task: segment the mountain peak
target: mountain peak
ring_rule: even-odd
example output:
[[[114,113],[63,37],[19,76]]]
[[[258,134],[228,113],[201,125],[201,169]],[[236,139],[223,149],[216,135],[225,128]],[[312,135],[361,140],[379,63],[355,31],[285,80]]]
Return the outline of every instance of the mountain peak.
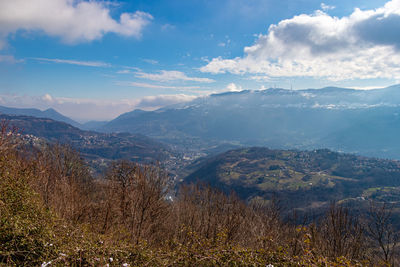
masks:
[[[28,108],[15,108],[0,106],[0,112],[4,114],[13,115],[19,115],[30,116],[40,118],[46,118],[50,119],[67,123],[72,125],[76,127],[80,127],[81,125],[77,122],[61,114],[54,109],[52,108],[47,109],[43,111],[39,110],[40,109]]]
[[[63,115],[61,114],[54,109],[53,108],[49,108],[45,110],[42,112],[47,113],[56,114]]]

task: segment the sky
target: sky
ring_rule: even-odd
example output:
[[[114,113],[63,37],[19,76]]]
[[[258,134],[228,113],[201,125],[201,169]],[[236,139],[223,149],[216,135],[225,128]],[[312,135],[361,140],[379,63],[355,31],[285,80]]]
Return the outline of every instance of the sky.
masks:
[[[80,122],[92,120],[110,120],[125,112],[137,109],[152,110],[168,105],[191,100],[197,97],[226,91],[261,90],[272,87],[302,89],[334,86],[360,89],[383,88],[400,82],[400,0],[385,1],[375,0],[339,0],[333,1],[297,0],[177,0],[95,1],[71,0],[0,0],[0,106],[47,109],[52,108]]]

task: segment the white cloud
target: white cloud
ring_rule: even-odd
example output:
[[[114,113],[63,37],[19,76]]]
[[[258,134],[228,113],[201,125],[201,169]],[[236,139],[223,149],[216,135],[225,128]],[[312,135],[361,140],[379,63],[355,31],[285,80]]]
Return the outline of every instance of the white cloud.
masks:
[[[118,21],[113,19],[110,15],[109,5],[102,1],[62,0],[2,0],[0,3],[0,49],[5,46],[5,39],[11,34],[20,30],[24,30],[30,32],[43,32],[48,35],[58,37],[65,43],[74,43],[91,41],[102,38],[103,34],[112,33],[140,38],[144,27],[154,18],[148,13],[137,11],[134,13],[122,13]]]
[[[166,95],[148,96],[140,99],[136,106],[138,108],[144,109],[147,110],[152,110],[157,109],[162,107],[179,103],[186,102],[190,101],[196,98],[196,96],[182,94],[178,94],[176,95]]]
[[[53,98],[50,94],[45,94],[42,98],[44,101],[49,102],[53,102],[54,99]]]
[[[158,73],[152,73],[138,72],[134,75],[138,78],[146,79],[156,81],[162,82],[177,81],[191,81],[196,82],[209,83],[214,82],[214,80],[207,78],[192,77],[188,77],[185,73],[178,71],[169,71],[163,70]]]
[[[147,96],[141,98],[133,99],[109,100],[56,97],[46,94],[42,96],[14,95],[0,95],[0,102],[3,106],[22,108],[35,108],[42,109],[53,108],[61,113],[78,121],[99,120],[109,120],[114,118],[123,113],[131,111],[138,108],[146,110],[154,110],[169,105],[193,100],[196,96],[192,96],[183,94],[169,95]]]
[[[351,15],[340,18],[331,16],[319,10],[310,15],[303,14],[280,22],[276,25],[271,25],[267,34],[258,36],[257,41],[252,46],[244,48],[244,56],[231,59],[215,58],[199,70],[210,73],[257,74],[273,77],[306,77],[325,78],[333,81],[357,79],[371,79],[376,78],[399,79],[400,75],[400,17],[400,0],[392,0],[380,8],[373,10],[365,10],[355,9]]]
[[[383,89],[389,86],[351,86],[353,87],[349,87],[349,89],[362,90],[368,90]]]
[[[225,91],[234,92],[239,92],[243,90],[241,86],[238,86],[234,83],[230,83],[230,85],[229,83],[225,89]]]
[[[143,61],[150,64],[155,65],[159,63],[157,60],[151,59],[143,59]]]
[[[118,74],[133,74],[137,72],[140,72],[141,70],[140,68],[128,66],[118,66],[123,68],[115,72]]]
[[[330,5],[328,5],[324,3],[320,3],[322,4],[320,5],[322,10],[324,11],[331,10],[335,9],[337,7]]]
[[[63,64],[67,64],[83,66],[96,67],[107,67],[111,66],[110,64],[99,61],[84,61],[65,59],[58,59],[40,58],[31,58],[38,61],[40,61],[49,62]]]
[[[133,73],[129,70],[125,69],[123,70],[121,70],[117,71],[117,74],[128,74]]]
[[[271,77],[270,77],[266,75],[256,75],[254,76],[250,76],[249,78],[250,80],[254,80],[260,82],[268,82],[272,81]]]
[[[197,86],[174,86],[160,85],[147,83],[133,82],[119,82],[118,85],[127,86],[137,87],[141,88],[160,89],[172,89],[182,91],[190,91],[194,89],[198,89],[201,87]]]

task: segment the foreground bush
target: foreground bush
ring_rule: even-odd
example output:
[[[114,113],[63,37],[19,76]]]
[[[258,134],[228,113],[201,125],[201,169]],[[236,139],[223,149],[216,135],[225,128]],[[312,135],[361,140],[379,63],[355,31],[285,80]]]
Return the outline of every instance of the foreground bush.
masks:
[[[29,163],[20,159],[11,145],[1,138],[0,143],[0,262],[17,265],[30,264],[34,265],[39,263],[45,258],[49,257],[53,250],[51,246],[52,234],[52,218],[50,212],[45,209],[38,194],[33,191],[29,185],[33,175],[32,169]]]

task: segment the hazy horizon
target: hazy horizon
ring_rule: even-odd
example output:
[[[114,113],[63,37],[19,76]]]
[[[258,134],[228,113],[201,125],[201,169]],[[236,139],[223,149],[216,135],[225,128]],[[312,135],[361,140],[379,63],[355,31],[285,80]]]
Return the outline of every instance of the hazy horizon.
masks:
[[[75,121],[82,124],[89,122],[97,122],[110,121],[116,118],[125,113],[130,112],[136,110],[153,111],[161,109],[170,106],[174,106],[174,104],[185,103],[189,102],[196,99],[196,98],[212,96],[214,94],[219,94],[237,92],[250,91],[246,89],[242,89],[244,90],[240,90],[234,91],[230,90],[218,92],[211,92],[210,94],[198,96],[191,98],[181,100],[183,101],[178,101],[155,107],[147,108],[142,108],[140,104],[136,106],[132,109],[128,109],[117,114],[117,115],[110,117],[106,117],[94,119],[84,119],[76,118],[72,116],[70,117],[57,109],[57,107],[39,105],[39,107],[35,106],[35,103],[31,106],[21,107],[14,100],[14,103],[8,103],[3,107],[12,108],[27,108],[25,109],[35,108],[41,111],[45,111],[50,109],[54,110],[62,115],[66,116]],[[249,90],[254,92],[259,91],[263,91],[273,89],[293,90],[297,91],[308,90],[321,90],[327,87],[321,88],[301,88],[297,89],[289,88],[281,88],[271,87],[257,90]],[[366,91],[375,90],[379,90],[390,87],[398,85],[396,84],[390,86],[379,88],[381,87],[374,88],[376,87],[356,88],[358,87],[350,88],[342,88],[344,89]],[[145,97],[138,100],[140,102],[151,101],[152,97]]]

